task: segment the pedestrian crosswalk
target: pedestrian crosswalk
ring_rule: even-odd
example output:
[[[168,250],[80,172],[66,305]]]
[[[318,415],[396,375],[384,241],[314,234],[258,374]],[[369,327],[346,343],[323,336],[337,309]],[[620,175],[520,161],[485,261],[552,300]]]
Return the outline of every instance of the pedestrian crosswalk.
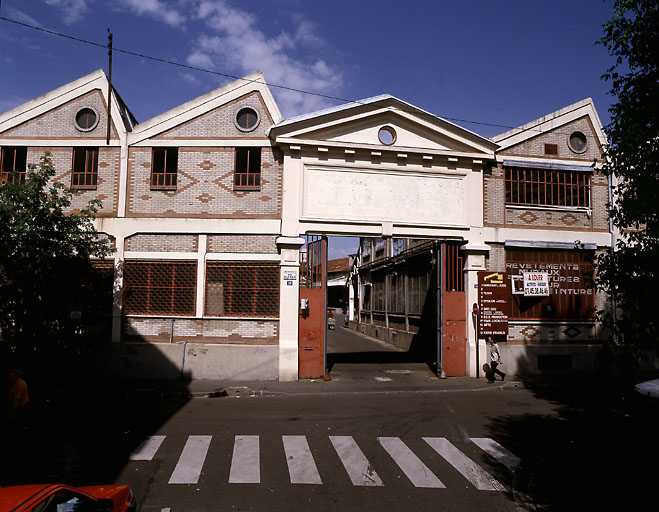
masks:
[[[427,449],[439,455],[445,461],[474,488],[480,491],[505,491],[507,488],[464,452],[482,451],[489,455],[491,463],[506,468],[506,472],[514,473],[521,462],[519,458],[493,439],[476,437],[463,441],[462,449],[445,437],[422,437]],[[395,437],[377,437],[377,443],[415,488],[443,489],[448,486],[427,466],[429,453],[422,454],[417,445],[416,452],[410,447],[410,441]],[[381,487],[386,485],[374,466],[357,442],[352,436],[328,436],[329,441],[353,486]],[[261,484],[261,438],[257,435],[235,435],[228,479],[228,484]],[[281,439],[291,484],[322,485],[323,481],[307,437],[302,435],[282,435]],[[197,484],[204,470],[213,439],[211,435],[188,435],[169,479],[168,484]],[[155,435],[147,438],[130,456],[131,461],[150,461],[156,458],[168,436]]]

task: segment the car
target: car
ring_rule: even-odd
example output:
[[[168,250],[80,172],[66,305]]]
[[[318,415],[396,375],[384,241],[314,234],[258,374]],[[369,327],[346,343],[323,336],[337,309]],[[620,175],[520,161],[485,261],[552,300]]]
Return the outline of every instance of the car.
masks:
[[[0,511],[21,512],[135,512],[135,501],[131,489],[126,485],[103,485],[76,487],[54,484],[31,484],[0,488]]]
[[[646,381],[640,383],[635,386],[635,391],[641,395],[650,397],[655,398],[659,398],[659,379],[654,379]]]

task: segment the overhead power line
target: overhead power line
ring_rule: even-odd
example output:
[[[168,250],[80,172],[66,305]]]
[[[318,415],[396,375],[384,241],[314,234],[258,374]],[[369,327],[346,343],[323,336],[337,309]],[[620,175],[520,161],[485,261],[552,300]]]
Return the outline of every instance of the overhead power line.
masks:
[[[253,83],[259,81],[208,69],[181,63],[124,49],[113,47],[113,51],[173,66],[223,77]],[[21,26],[88,45],[106,49],[107,45],[87,40],[66,34],[36,26],[1,16],[1,20]],[[290,91],[345,103],[353,103],[359,105],[368,105],[360,100],[353,100],[341,97],[306,90],[267,82],[268,87]],[[466,123],[499,128],[507,130],[532,131],[543,133],[541,129],[527,128],[523,129],[519,127],[486,122],[463,119],[444,116],[439,116],[440,118],[458,123]],[[552,131],[554,133],[570,135],[574,132],[569,132]],[[395,108],[403,112],[409,112],[404,109]]]

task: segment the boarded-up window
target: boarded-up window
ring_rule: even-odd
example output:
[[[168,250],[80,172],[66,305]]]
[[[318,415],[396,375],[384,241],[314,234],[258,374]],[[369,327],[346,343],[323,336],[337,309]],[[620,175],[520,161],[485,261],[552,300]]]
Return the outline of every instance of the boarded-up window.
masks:
[[[375,311],[385,311],[385,271],[372,272],[372,309]]]
[[[196,307],[196,285],[197,263],[193,261],[150,261],[126,260],[124,270],[124,292],[123,305],[125,314],[182,315],[194,315]]]
[[[512,275],[522,275],[524,271],[536,271],[547,272],[549,276],[550,292],[549,297],[527,297],[520,295],[511,295],[511,319],[519,319],[584,320],[594,319],[595,293],[593,278],[593,251],[524,249],[506,248],[506,271]]]
[[[432,267],[430,259],[430,252],[410,259],[407,261],[408,268],[408,314],[422,314],[424,306],[427,299],[433,299],[428,295],[431,282],[431,275]]]
[[[275,263],[241,262],[213,262],[207,262],[206,303],[205,314],[212,316],[279,316],[279,265]]]

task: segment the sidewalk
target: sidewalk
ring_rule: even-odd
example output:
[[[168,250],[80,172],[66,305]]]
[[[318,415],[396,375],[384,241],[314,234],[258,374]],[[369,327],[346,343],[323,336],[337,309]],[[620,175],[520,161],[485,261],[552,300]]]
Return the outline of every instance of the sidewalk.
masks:
[[[330,374],[332,380],[314,379],[306,379],[295,382],[196,380],[185,383],[180,382],[140,383],[145,386],[154,385],[164,393],[187,392],[192,398],[219,397],[266,396],[324,394],[405,393],[410,392],[427,393],[483,391],[518,386],[519,382],[512,379],[502,382],[498,380],[493,384],[489,384],[485,378],[461,377],[438,378],[424,365],[393,365],[361,364],[359,365],[335,365]]]

